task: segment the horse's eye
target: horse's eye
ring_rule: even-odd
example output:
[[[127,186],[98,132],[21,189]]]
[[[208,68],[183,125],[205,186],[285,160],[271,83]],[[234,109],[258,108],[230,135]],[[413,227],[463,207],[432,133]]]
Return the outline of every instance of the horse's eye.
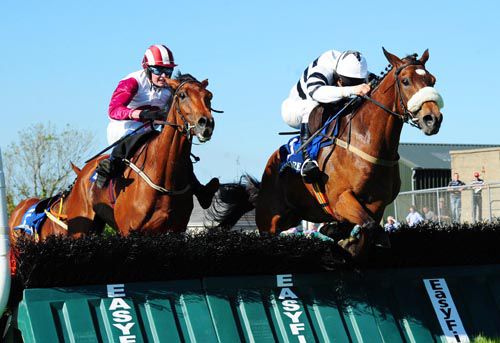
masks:
[[[179,94],[180,99],[183,100],[186,98],[186,93],[182,92]]]
[[[408,78],[404,78],[402,81],[403,85],[408,86],[409,86],[410,82]]]

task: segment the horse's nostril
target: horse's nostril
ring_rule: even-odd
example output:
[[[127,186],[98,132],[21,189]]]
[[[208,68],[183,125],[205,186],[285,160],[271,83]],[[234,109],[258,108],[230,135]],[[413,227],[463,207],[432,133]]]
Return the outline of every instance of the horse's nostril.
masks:
[[[434,125],[434,124],[436,120],[436,118],[434,116],[430,115],[425,115],[423,118],[423,120],[425,124],[425,125],[429,126]]]
[[[205,117],[201,117],[198,121],[198,125],[201,126],[205,126],[207,122],[207,118]]]

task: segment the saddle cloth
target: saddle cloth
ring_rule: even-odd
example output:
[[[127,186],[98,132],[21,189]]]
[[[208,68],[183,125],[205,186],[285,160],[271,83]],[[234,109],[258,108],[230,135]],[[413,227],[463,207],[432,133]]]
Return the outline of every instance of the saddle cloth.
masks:
[[[302,165],[304,161],[302,151],[297,152],[302,144],[299,136],[295,136],[289,140],[287,144],[282,145],[279,150],[279,155],[281,163],[280,166],[280,173],[284,172],[287,168],[296,173],[300,173]],[[325,123],[319,134],[312,139],[312,140],[305,148],[312,159],[316,160],[319,154],[320,149],[333,144],[333,139],[324,139],[326,138],[331,138],[326,136],[330,125],[338,116],[331,116]],[[339,121],[337,120],[334,125],[332,138],[338,135],[338,126]]]
[[[20,230],[25,233],[32,236],[36,234],[34,233],[40,234],[41,226],[47,217],[44,211],[37,212],[37,205],[41,202],[38,202],[30,207],[25,213],[22,218],[21,224],[13,228],[15,230]]]

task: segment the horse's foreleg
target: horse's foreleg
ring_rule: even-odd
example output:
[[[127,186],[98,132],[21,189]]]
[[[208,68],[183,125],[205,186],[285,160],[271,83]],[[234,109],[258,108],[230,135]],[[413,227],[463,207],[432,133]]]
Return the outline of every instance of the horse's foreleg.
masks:
[[[353,192],[350,190],[341,194],[335,206],[334,210],[336,214],[351,223],[359,225],[359,230],[353,231],[351,237],[341,241],[338,243],[354,257],[358,257],[365,251],[369,244],[376,242],[383,246],[388,247],[389,244],[388,239],[384,232],[378,223],[376,223],[366,208],[362,205]]]
[[[369,223],[374,222],[373,218],[369,215],[366,209],[364,208],[351,190],[349,190],[342,193],[338,199],[337,203],[335,205],[335,212],[344,219],[352,223],[362,226]]]

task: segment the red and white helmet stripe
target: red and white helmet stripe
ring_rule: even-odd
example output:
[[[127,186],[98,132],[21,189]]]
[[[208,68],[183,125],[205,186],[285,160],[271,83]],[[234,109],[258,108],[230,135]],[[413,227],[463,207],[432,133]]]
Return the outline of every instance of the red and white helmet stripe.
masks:
[[[142,63],[143,68],[150,66],[156,65],[157,66],[172,67],[172,68],[176,66],[173,55],[170,49],[163,45],[156,44],[151,46],[146,50]]]

